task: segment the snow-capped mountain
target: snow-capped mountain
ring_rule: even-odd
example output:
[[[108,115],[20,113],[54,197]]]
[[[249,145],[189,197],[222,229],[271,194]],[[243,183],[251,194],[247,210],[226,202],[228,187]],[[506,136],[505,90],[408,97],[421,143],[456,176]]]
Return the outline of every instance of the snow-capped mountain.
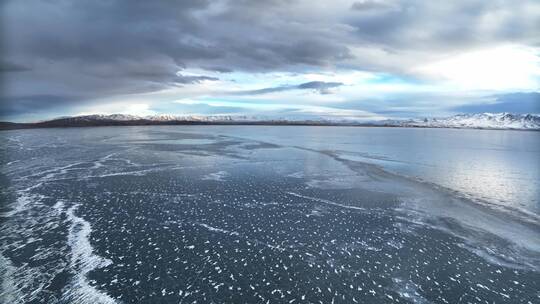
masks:
[[[95,121],[108,121],[127,122],[134,121],[132,122],[143,121],[160,123],[175,122],[232,122],[250,122],[283,121],[299,121],[302,119],[294,118],[288,118],[290,119],[261,116],[231,115],[181,115],[161,114],[142,116],[123,114],[112,114],[108,115],[100,114],[94,114],[92,115],[85,115],[59,118],[52,120],[88,121],[86,122]]]
[[[92,115],[87,115],[81,116],[69,117],[67,118],[73,119],[77,119],[90,120],[88,121],[95,120],[110,120],[125,121],[138,120],[142,118],[140,117],[135,115],[123,114],[112,114],[108,115],[100,114],[96,114]]]
[[[420,119],[367,121],[363,118],[355,119],[351,117],[344,118],[333,116],[297,116],[283,117],[261,116],[229,115],[170,115],[164,114],[145,116],[141,116],[122,114],[105,115],[101,114],[67,117],[34,123],[0,123],[0,129],[30,128],[37,127],[73,127],[96,126],[131,125],[171,125],[194,124],[254,124],[277,125],[334,125],[367,126],[414,127],[439,128],[461,128],[494,129],[540,130],[540,115],[536,114],[484,113],[482,114],[461,114],[445,118],[428,118]]]
[[[480,114],[461,114],[445,118],[436,118],[416,119],[398,122],[400,126],[421,127],[446,128],[466,128],[489,129],[519,129],[540,130],[540,115],[528,114],[493,113],[492,113],[484,113]]]
[[[195,122],[200,121],[208,122],[215,121],[240,121],[251,120],[246,116],[211,115],[207,116],[197,115],[181,115],[161,114],[142,116],[126,114],[112,114],[108,115],[100,114],[94,114],[92,115],[85,115],[69,117],[63,117],[58,119],[65,119],[87,121],[141,121],[164,122],[187,121]],[[256,117],[252,117],[253,121],[258,119]]]

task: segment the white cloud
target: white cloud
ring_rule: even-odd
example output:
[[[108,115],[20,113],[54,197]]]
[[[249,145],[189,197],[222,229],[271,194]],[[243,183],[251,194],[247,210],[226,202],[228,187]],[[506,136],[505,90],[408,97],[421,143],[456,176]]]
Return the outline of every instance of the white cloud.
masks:
[[[143,116],[156,114],[156,111],[151,110],[149,104],[137,103],[129,104],[131,103],[116,103],[112,104],[107,104],[95,105],[91,107],[83,109],[75,115],[107,114],[127,114]]]
[[[453,88],[467,90],[487,90],[494,91],[517,90],[533,90],[538,88],[539,84],[538,77],[540,77],[540,50],[536,48],[512,45],[503,46],[466,52],[451,56],[447,58],[418,67],[416,71],[427,76],[438,78],[445,84]]]

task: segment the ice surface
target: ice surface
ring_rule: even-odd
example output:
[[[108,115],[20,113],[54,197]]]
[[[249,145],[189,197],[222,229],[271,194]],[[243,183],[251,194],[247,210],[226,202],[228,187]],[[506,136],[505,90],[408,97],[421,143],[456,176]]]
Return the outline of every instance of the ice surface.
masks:
[[[25,130],[0,133],[3,170],[0,233],[0,303],[223,303],[479,303],[538,302],[540,286],[540,231],[535,187],[538,176],[533,167],[538,162],[537,137],[531,132],[516,132],[508,138],[503,131],[465,131],[458,136],[465,141],[450,148],[441,139],[455,140],[457,135],[448,130],[380,129],[291,127],[195,127],[191,126]],[[442,179],[450,171],[458,178],[485,185],[479,189]],[[474,171],[456,167],[469,158],[474,159]],[[490,156],[487,161],[476,160],[476,153]],[[408,146],[408,142],[424,146],[419,150]],[[494,181],[489,178],[492,174],[501,175]]]

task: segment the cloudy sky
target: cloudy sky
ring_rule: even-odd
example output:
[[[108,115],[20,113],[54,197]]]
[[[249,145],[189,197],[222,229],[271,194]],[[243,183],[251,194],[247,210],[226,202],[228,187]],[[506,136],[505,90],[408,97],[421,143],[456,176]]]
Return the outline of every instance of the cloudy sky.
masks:
[[[66,115],[98,113],[161,114],[212,114],[287,116],[333,116],[347,118],[380,119],[396,117],[443,116],[461,112],[540,112],[540,1],[462,0],[449,1],[397,0],[318,1],[290,0],[251,1],[245,0],[198,0],[176,1],[97,0],[91,1],[59,0],[25,1],[0,1],[0,113],[3,120],[32,121]]]

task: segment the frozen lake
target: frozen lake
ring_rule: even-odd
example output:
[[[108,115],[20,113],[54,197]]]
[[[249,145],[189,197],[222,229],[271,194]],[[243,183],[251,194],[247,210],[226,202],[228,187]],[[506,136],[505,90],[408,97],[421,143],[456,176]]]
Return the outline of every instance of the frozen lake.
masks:
[[[160,126],[151,127],[109,127],[1,131],[0,298],[1,303],[400,303],[540,303],[540,132],[432,129],[272,126]]]

